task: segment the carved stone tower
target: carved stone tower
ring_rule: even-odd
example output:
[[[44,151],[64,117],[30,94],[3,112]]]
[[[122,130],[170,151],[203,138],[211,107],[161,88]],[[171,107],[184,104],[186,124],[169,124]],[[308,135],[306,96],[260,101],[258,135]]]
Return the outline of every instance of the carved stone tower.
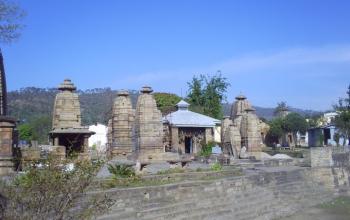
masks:
[[[261,150],[261,142],[262,142],[260,130],[260,122],[258,117],[255,113],[255,109],[251,108],[248,108],[242,118],[240,132],[241,132],[242,140],[242,146],[246,147],[248,152],[260,152]]]
[[[135,125],[137,141],[137,150],[139,155],[146,154],[151,154],[164,153],[164,148],[162,142],[163,133],[162,116],[160,110],[158,110],[155,99],[151,93],[153,92],[152,87],[145,86],[141,89],[141,93],[137,101],[135,120]]]
[[[113,108],[112,123],[111,144],[110,148],[111,152],[110,152],[112,157],[116,155],[130,155],[133,150],[133,135],[134,115],[135,115],[128,92],[123,90],[118,92],[118,95],[114,102]]]
[[[13,148],[14,140],[16,140],[16,134],[15,129],[16,125],[16,121],[14,118],[7,116],[7,92],[6,87],[5,70],[3,60],[3,56],[0,50],[0,175],[5,175],[12,172],[14,167],[13,161]]]

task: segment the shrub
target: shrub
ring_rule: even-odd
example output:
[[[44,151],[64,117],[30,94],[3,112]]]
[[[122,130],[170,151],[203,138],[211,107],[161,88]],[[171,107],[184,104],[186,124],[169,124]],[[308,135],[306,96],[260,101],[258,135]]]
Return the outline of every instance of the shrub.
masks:
[[[211,170],[214,171],[221,171],[222,170],[222,166],[218,163],[215,163],[211,165]]]
[[[42,166],[33,165],[28,167],[24,174],[19,175],[7,181],[0,182],[0,194],[5,200],[4,207],[0,207],[3,211],[0,215],[0,219],[78,219],[90,219],[107,210],[112,205],[113,201],[108,198],[107,195],[88,195],[87,192],[91,185],[96,174],[100,167],[86,161],[85,162],[67,161],[58,166],[56,161],[48,160],[41,161]],[[74,162],[74,168],[68,170],[66,166]]]
[[[207,144],[203,144],[201,150],[199,154],[200,156],[209,157],[212,153],[212,149],[215,145],[215,142],[208,142]]]
[[[112,174],[114,178],[127,178],[135,176],[135,172],[131,165],[119,164],[111,165],[113,164],[108,164],[108,171]]]

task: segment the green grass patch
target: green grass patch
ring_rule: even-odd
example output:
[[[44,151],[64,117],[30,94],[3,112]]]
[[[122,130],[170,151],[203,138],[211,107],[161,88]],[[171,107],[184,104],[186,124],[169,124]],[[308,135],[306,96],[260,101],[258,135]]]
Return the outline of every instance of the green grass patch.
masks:
[[[349,214],[350,216],[350,196],[341,196],[329,202],[323,203],[317,206],[319,208],[327,210],[328,212],[335,213],[340,213]]]

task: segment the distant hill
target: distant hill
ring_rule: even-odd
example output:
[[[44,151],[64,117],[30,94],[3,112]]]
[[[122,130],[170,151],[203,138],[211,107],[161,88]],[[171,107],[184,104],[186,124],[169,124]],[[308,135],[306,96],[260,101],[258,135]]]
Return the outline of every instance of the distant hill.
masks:
[[[18,90],[9,92],[8,96],[9,114],[23,122],[32,120],[42,116],[51,117],[52,114],[55,96],[58,91],[52,88],[43,89],[43,88],[28,87]],[[108,120],[111,116],[111,112],[113,101],[117,94],[117,91],[109,88],[98,88],[82,91],[78,89],[81,104],[82,114],[82,121],[84,125],[89,125],[98,122],[106,124]],[[258,116],[269,120],[273,118],[273,108],[267,108],[255,106],[254,107],[257,111]],[[303,115],[310,115],[318,113],[316,111],[297,109],[292,108],[291,111],[299,113]],[[135,107],[138,95],[138,91],[133,90],[129,91],[134,108]],[[230,115],[231,104],[223,104],[224,115]]]
[[[275,117],[274,114],[274,108],[270,108],[255,106],[252,107],[256,109],[256,114],[261,118],[266,118],[264,119],[270,120]],[[310,110],[306,110],[295,108],[290,108],[290,111],[298,113],[303,116],[311,116],[316,114],[320,114],[321,112]],[[230,103],[226,103],[228,104],[223,104],[223,109],[224,115],[225,115],[229,116],[231,112],[231,108],[232,104]]]

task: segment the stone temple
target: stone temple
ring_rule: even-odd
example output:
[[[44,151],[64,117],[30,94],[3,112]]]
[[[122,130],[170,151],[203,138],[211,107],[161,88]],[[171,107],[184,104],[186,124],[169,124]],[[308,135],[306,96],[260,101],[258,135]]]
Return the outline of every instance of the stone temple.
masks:
[[[5,72],[2,54],[0,50],[0,175],[4,175],[8,174],[12,172],[14,168],[13,159],[13,147],[16,142],[17,138],[17,133],[15,129],[16,125],[16,120],[13,118],[7,115],[7,94],[6,85]]]
[[[148,86],[144,86],[141,90],[137,102],[135,116],[135,124],[136,146],[136,150],[139,156],[145,156],[150,159],[155,157],[159,155],[157,155],[165,152],[163,145],[163,136],[162,115],[160,111],[157,107],[155,99],[151,93],[153,92],[152,88]]]
[[[110,145],[108,150],[111,157],[119,155],[130,155],[133,151],[134,146],[133,141],[133,132],[135,112],[132,106],[131,100],[127,91],[122,90],[118,92],[117,98],[114,101],[112,112],[112,118],[109,125],[110,129],[110,136],[109,141]]]
[[[163,117],[164,129],[169,137],[167,143],[165,143],[168,147],[170,151],[175,152],[182,154],[196,154],[200,152],[202,148],[202,145],[214,140],[214,130],[217,124],[220,124],[220,120],[215,119],[189,110],[189,104],[183,100],[176,104],[177,111],[171,113]]]
[[[89,132],[88,127],[83,127],[81,124],[81,116],[80,103],[79,98],[77,93],[75,93],[76,88],[73,83],[69,79],[65,79],[63,83],[58,86],[59,93],[56,95],[53,113],[53,125],[52,130],[50,133],[50,137],[51,141],[54,146],[64,146],[66,149],[66,154],[69,155],[75,153],[82,158],[89,158],[88,149],[88,138],[95,133],[90,131]]]
[[[255,110],[244,95],[240,95],[236,97],[236,100],[233,104],[231,110],[231,114],[229,118],[227,116],[222,122],[222,141],[224,152],[237,158],[241,156],[240,153],[243,147],[248,152],[252,155],[256,156],[255,153],[261,152],[264,140],[263,139],[268,129],[268,125],[261,121],[256,114]]]

